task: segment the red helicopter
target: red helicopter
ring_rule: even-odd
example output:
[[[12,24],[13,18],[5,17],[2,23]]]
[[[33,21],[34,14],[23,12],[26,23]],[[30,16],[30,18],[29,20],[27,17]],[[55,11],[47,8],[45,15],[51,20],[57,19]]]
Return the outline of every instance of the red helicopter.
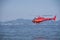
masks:
[[[52,18],[48,18],[40,17],[41,16],[38,17],[33,19],[32,22],[35,23],[40,23],[44,21],[53,20],[55,21],[56,20],[56,16],[55,16]]]

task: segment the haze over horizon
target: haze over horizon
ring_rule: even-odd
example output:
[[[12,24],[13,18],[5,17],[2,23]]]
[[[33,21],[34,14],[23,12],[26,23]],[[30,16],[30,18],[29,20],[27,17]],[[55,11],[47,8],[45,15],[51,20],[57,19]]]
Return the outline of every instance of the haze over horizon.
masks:
[[[60,20],[60,0],[2,0],[0,1],[1,5],[1,10],[2,8],[1,12],[2,11],[0,14],[0,21],[7,21],[19,19],[32,19],[37,16],[47,15],[51,15],[53,16],[49,16],[47,17],[52,17],[56,15],[57,16],[57,20]]]

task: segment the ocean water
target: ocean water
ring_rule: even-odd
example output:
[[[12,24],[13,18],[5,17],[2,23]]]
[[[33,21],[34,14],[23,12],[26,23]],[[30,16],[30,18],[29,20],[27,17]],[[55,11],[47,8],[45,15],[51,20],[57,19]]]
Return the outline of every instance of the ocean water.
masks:
[[[60,29],[59,25],[0,25],[0,40],[60,40]]]

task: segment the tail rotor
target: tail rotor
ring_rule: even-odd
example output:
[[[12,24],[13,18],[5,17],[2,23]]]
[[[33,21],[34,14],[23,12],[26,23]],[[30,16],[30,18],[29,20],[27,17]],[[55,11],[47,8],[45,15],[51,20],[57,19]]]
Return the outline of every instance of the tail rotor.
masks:
[[[54,16],[53,20],[56,21],[56,16]]]

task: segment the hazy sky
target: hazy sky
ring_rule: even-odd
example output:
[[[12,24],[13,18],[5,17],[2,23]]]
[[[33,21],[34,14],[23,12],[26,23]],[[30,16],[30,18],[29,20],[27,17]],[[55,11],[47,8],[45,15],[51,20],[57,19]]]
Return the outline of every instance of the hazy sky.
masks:
[[[0,20],[5,21],[13,20],[22,18],[25,19],[32,19],[37,16],[42,15],[53,15],[53,16],[56,15],[58,20],[60,19],[60,0],[2,0],[1,2],[0,0],[1,6],[1,11],[0,16]],[[50,16],[48,16],[50,17],[52,16]]]

